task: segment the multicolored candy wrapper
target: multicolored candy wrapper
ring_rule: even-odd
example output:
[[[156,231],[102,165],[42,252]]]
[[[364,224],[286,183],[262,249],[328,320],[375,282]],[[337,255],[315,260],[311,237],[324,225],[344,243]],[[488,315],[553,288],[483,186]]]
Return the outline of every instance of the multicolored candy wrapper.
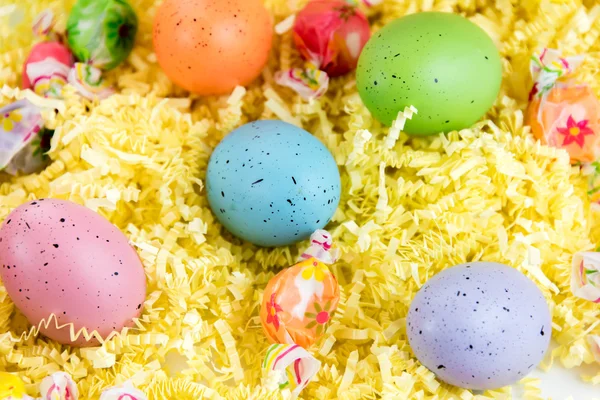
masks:
[[[31,88],[37,94],[43,97],[58,98],[62,98],[62,89],[67,83],[67,77],[73,63],[73,58],[70,51],[63,44],[56,42],[43,42],[35,44],[24,64],[22,74],[22,87],[25,89]]]
[[[68,83],[74,86],[80,95],[90,100],[107,98],[114,93],[114,90],[106,85],[102,77],[102,71],[99,69],[87,64],[80,63],[76,63],[70,71],[68,75]]]
[[[262,365],[263,374],[266,375],[273,373],[279,374],[277,380],[280,389],[287,389],[291,391],[293,397],[297,397],[302,390],[306,387],[319,370],[321,363],[303,348],[297,345],[277,344],[273,344],[268,350]]]
[[[133,47],[138,27],[138,19],[131,5],[125,0],[78,0],[71,10],[67,23],[67,38],[69,46],[79,61],[87,63],[103,70],[113,69],[127,58]]]
[[[295,44],[303,57],[309,64],[304,73],[296,71],[282,71],[275,76],[278,84],[289,87],[295,90],[305,99],[318,98],[326,92],[329,78],[343,75],[356,68],[359,56],[370,35],[370,29],[368,21],[362,12],[354,5],[342,0],[312,0],[297,14],[293,28]],[[316,70],[324,71],[325,76],[318,74]]]
[[[534,136],[548,145],[564,149],[569,153],[572,163],[577,164],[593,163],[600,158],[600,103],[591,89],[588,85],[564,81],[584,60],[584,56],[562,57],[560,50],[544,48],[538,55],[533,56],[530,68],[534,81],[534,85],[530,93],[530,102],[527,112],[527,123],[531,126]]]
[[[43,379],[40,385],[40,391],[44,400],[78,400],[79,396],[78,388],[70,375],[64,372],[57,372]]]
[[[340,290],[337,281],[325,264],[337,262],[339,249],[332,249],[332,236],[328,231],[318,230],[311,235],[311,246],[299,256],[299,262],[293,266],[283,270],[269,281],[263,295],[260,316],[265,334],[274,345],[270,347],[263,364],[263,372],[280,371],[279,383],[280,389],[288,388],[295,398],[319,370],[320,362],[314,358],[305,350],[317,341],[325,331],[337,307],[340,296]]]
[[[576,296],[596,303],[600,303],[600,253],[596,252],[579,252],[574,255],[572,265],[571,287],[572,293]]]
[[[147,396],[141,391],[135,388],[132,383],[128,381],[121,386],[110,388],[102,392],[99,400],[147,400]]]
[[[23,173],[30,173],[37,169],[44,164],[43,146],[45,143],[47,133],[43,132],[43,122],[40,109],[27,100],[21,100],[0,109],[0,169],[12,174]]]
[[[22,380],[18,376],[11,374],[7,372],[0,372],[0,400],[19,400],[24,399],[26,395],[25,386]]]
[[[45,40],[50,41],[58,41],[59,39],[58,34],[54,30],[55,22],[54,13],[50,9],[46,9],[38,15],[34,21],[33,27],[33,31],[34,35]]]
[[[278,71],[275,76],[275,81],[280,85],[289,87],[298,93],[303,98],[308,100],[308,99],[321,97],[327,91],[329,83],[329,78],[327,74],[314,66],[309,64],[306,69],[297,68],[293,68],[286,71]]]

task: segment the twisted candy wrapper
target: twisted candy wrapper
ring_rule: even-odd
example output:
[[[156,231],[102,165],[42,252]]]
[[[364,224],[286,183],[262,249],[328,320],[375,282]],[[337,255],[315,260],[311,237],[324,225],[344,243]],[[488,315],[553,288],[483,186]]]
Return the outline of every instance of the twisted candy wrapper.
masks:
[[[43,379],[40,385],[40,391],[44,400],[78,400],[79,394],[77,387],[75,383],[69,374],[62,372],[57,372]]]
[[[278,374],[277,382],[280,389],[287,389],[291,391],[292,396],[296,397],[308,384],[320,369],[321,363],[303,348],[297,345],[273,344],[268,350],[262,366],[263,374],[268,375],[272,373]]]
[[[146,395],[142,392],[134,387],[132,383],[128,381],[121,386],[107,389],[108,390],[103,391],[100,397],[100,400],[147,400]]]
[[[304,99],[317,98],[321,96],[327,91],[329,78],[343,75],[356,68],[359,56],[370,35],[370,27],[367,19],[354,5],[342,0],[312,0],[297,14],[293,28],[295,44],[304,59],[308,61],[309,65],[304,71],[295,69],[278,73],[275,80],[281,85],[290,87],[299,93]]]
[[[23,67],[22,78],[22,86],[24,89],[31,88],[37,94],[43,97],[54,98],[62,98],[62,89],[67,83],[67,77],[70,69],[73,64],[73,59],[69,50],[63,44],[56,42],[43,42],[35,45],[32,49]]]
[[[73,379],[68,373],[62,372],[57,372],[43,379],[40,385],[40,392],[42,396],[39,400],[79,400],[79,391]],[[4,372],[0,372],[0,400],[35,400],[26,394],[24,385],[21,379],[15,375]],[[147,400],[146,395],[134,387],[130,382],[126,382],[124,385],[107,389],[102,392],[99,400]]]
[[[21,100],[8,105],[0,109],[0,169],[12,174],[23,173],[30,173],[40,168],[44,163],[43,145],[46,138],[43,132],[43,122],[40,109],[27,100]]]
[[[572,265],[571,288],[573,294],[578,297],[598,303],[600,303],[600,253],[596,252],[579,252],[574,255]]]
[[[540,54],[532,57],[530,69],[534,81],[534,85],[530,93],[530,102],[527,112],[527,121],[530,126],[535,137],[552,146],[565,149],[569,154],[573,163],[588,163],[595,162],[600,156],[600,103],[588,85],[571,82],[564,82],[564,78],[569,76],[583,61],[583,56],[569,57],[562,57],[560,51],[544,48]]]
[[[68,75],[68,82],[75,87],[80,95],[90,100],[99,99],[105,99],[114,93],[114,90],[106,85],[102,77],[102,71],[99,69],[87,64],[80,63],[76,63],[70,71]]]

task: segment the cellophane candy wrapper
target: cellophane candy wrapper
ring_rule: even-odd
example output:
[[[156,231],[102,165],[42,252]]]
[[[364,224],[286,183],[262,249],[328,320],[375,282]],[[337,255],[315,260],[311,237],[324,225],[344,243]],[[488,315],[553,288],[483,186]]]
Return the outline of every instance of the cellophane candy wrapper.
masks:
[[[60,43],[56,42],[43,42],[35,44],[24,64],[22,74],[22,87],[25,89],[31,88],[37,94],[43,97],[52,98],[62,98],[62,89],[67,83],[67,76],[73,64],[73,58],[68,48]]]
[[[122,385],[117,387],[110,388],[102,392],[99,400],[147,400],[147,396],[141,391],[135,388],[132,383],[128,381]]]
[[[0,108],[0,170],[15,175],[19,173],[31,173],[43,167],[47,159],[44,153],[44,146],[49,144],[48,137],[49,132],[43,129],[43,121],[40,109],[27,100],[21,100]]]
[[[42,395],[42,399],[57,400],[78,400],[79,396],[78,388],[70,375],[64,372],[57,372],[43,379],[40,385],[40,391]]]
[[[68,77],[68,83],[74,86],[79,94],[84,97],[91,100],[98,99],[104,99],[115,93],[114,90],[107,85],[103,79],[101,70],[90,65],[82,63],[76,63],[69,72]]]
[[[127,58],[133,47],[138,27],[138,19],[131,5],[125,0],[77,0],[71,11],[67,23],[67,39],[70,48],[79,61],[86,63],[103,70],[113,69]]]
[[[571,287],[572,293],[576,296],[596,303],[600,303],[600,252],[578,252],[573,257],[572,266]]]
[[[293,397],[298,396],[300,392],[304,389],[320,369],[321,363],[303,348],[297,345],[273,344],[268,350],[262,365],[263,374],[267,376],[273,373],[277,373],[277,382],[280,389],[289,389]]]
[[[534,85],[530,93],[530,102],[527,112],[527,122],[531,126],[534,136],[550,146],[563,148],[569,153],[572,163],[577,164],[591,163],[597,161],[600,156],[600,103],[590,87],[585,84],[565,80],[577,69],[584,60],[584,56],[564,57],[559,50],[545,48],[540,53],[533,56],[530,66],[531,73],[534,80]]]
[[[281,85],[290,87],[299,93],[304,99],[318,98],[326,92],[328,86],[329,78],[343,75],[356,68],[359,56],[370,35],[370,29],[368,21],[362,12],[354,5],[342,0],[312,0],[297,15],[293,26],[294,40],[297,48],[308,64],[304,71],[300,69],[293,69],[289,71],[280,71],[276,76],[276,81]]]

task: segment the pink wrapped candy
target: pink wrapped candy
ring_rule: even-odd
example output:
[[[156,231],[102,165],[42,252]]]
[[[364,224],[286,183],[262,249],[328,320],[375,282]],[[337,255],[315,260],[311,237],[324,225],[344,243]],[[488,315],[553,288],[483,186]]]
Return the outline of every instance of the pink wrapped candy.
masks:
[[[370,36],[370,27],[367,19],[357,7],[342,0],[312,0],[297,14],[293,28],[295,45],[309,64],[306,69],[295,68],[277,73],[275,79],[278,84],[292,88],[302,97],[306,99],[317,98],[323,95],[327,90],[329,82],[329,77],[341,76],[355,69],[361,52]]]
[[[73,57],[69,49],[62,44],[57,42],[42,42],[35,45],[32,49],[23,67],[22,74],[22,85],[23,89],[31,89],[37,94],[44,97],[61,98],[62,87],[67,84],[67,80],[69,71],[73,65],[74,61]]]
[[[364,46],[370,37],[370,27],[367,19],[356,7],[342,0],[313,0],[297,15],[293,29],[296,46],[306,60],[316,65],[319,69],[324,71],[331,77],[341,76],[356,68],[359,56]]]

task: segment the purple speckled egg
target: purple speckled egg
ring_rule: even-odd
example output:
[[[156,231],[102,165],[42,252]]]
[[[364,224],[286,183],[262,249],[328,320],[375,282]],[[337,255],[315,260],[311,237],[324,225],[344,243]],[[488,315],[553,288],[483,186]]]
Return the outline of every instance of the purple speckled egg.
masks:
[[[407,318],[407,329],[410,346],[420,362],[437,375],[439,379],[456,386],[469,389],[482,390],[499,388],[516,382],[528,374],[542,359],[548,347],[551,335],[551,318],[547,304],[541,292],[533,282],[519,271],[503,264],[488,262],[473,262],[452,267],[441,272],[426,282],[413,299]]]

